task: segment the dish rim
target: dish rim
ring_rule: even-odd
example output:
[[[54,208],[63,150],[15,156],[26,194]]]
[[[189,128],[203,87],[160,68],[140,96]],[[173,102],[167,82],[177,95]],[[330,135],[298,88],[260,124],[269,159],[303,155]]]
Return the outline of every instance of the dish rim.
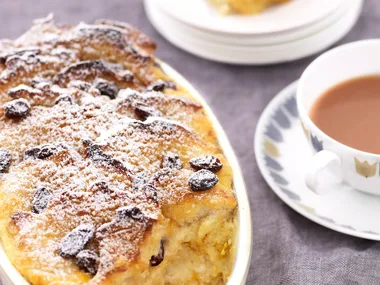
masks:
[[[222,127],[206,101],[202,96],[192,85],[189,81],[168,64],[158,59],[156,60],[167,75],[184,88],[193,96],[195,100],[201,103],[211,122],[215,131],[218,141],[223,153],[233,169],[233,181],[235,196],[238,203],[238,227],[236,239],[236,255],[233,270],[226,285],[242,285],[246,283],[248,273],[251,259],[252,245],[252,227],[250,206],[247,192],[244,180],[238,160],[234,151]],[[5,285],[31,285],[13,265],[5,252],[1,242],[0,243],[0,281]]]
[[[299,31],[303,29],[308,28],[314,24],[321,21],[326,17],[330,16],[335,11],[341,8],[341,6],[345,4],[345,1],[341,0],[336,0],[335,6],[331,6],[327,11],[317,17],[312,17],[304,23],[296,25],[292,27],[286,29],[282,28],[275,29],[271,31],[265,31],[257,32],[237,30],[225,30],[221,29],[216,26],[210,27],[204,24],[200,24],[196,21],[192,21],[188,18],[183,17],[169,8],[167,7],[172,7],[166,3],[159,0],[148,0],[151,1],[157,1],[157,2],[162,10],[164,12],[169,16],[187,25],[206,32],[211,33],[218,34],[222,36],[229,36],[233,35],[242,36],[261,36],[265,35],[269,36],[273,36],[285,33]],[[248,15],[240,14],[235,15],[229,15],[229,17],[233,16],[234,17],[248,18],[258,16],[254,14]],[[288,3],[283,3],[281,5],[285,5]],[[264,11],[258,14],[266,13]]]
[[[203,48],[193,44],[186,40],[173,36],[172,33],[167,33],[157,22],[156,15],[153,15],[151,6],[153,0],[145,0],[144,3],[147,16],[151,23],[159,34],[175,46],[189,53],[198,57],[217,62],[240,65],[255,65],[262,66],[294,61],[314,54],[323,51],[344,37],[352,28],[356,24],[362,9],[363,0],[350,0],[352,7],[348,7],[346,11],[340,15],[324,29],[322,29],[315,33],[306,37],[280,44],[269,45],[266,50],[263,45],[255,47],[256,51],[250,54],[246,46],[239,47],[246,52],[236,52],[232,54],[244,54],[245,56],[232,58],[227,55],[228,51],[221,51],[219,46],[217,52],[203,52],[206,50],[212,50],[216,46],[211,43],[207,43],[208,49],[203,47],[206,43],[202,42]],[[298,50],[296,53],[288,52]],[[268,47],[271,49],[268,54]]]

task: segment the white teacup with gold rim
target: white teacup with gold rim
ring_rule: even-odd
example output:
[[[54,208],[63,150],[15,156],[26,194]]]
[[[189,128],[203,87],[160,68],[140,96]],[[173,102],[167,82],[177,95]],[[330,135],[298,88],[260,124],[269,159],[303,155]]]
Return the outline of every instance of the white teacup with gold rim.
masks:
[[[338,84],[354,78],[372,75],[380,75],[380,40],[375,39],[350,43],[333,49],[323,54],[311,63],[302,75],[298,85],[297,94],[297,105],[301,121],[310,144],[316,153],[306,168],[305,180],[308,187],[315,192],[320,194],[335,190],[337,185],[346,184],[358,190],[380,196],[380,155],[353,148],[333,138],[320,129],[310,117],[310,112],[314,104],[325,92]],[[366,115],[366,110],[359,109],[355,115]],[[379,123],[380,121],[380,107],[379,109]],[[350,129],[350,124],[345,127]],[[352,136],[358,135],[352,132]],[[372,134],[368,133],[369,139]],[[378,95],[380,96],[380,89]]]

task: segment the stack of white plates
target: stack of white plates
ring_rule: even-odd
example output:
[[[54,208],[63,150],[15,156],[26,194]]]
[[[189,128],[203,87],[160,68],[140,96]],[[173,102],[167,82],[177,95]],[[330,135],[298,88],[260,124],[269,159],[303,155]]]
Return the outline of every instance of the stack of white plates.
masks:
[[[363,0],[292,0],[287,4],[279,5],[269,9],[258,15],[249,16],[233,15],[222,15],[206,0],[145,0],[145,7],[148,17],[153,25],[165,38],[178,47],[201,57],[222,62],[241,64],[270,64],[296,60],[313,54],[325,49],[339,40],[354,26],[360,14]]]

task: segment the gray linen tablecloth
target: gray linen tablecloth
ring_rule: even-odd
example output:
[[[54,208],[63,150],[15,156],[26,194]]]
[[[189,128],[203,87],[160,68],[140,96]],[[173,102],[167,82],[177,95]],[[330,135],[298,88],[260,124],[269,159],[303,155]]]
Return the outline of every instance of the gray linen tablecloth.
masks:
[[[60,22],[76,23],[80,21],[93,21],[98,18],[109,18],[128,22],[137,26],[158,42],[157,56],[170,64],[186,77],[204,96],[216,114],[227,133],[240,161],[249,194],[253,221],[253,250],[251,266],[247,283],[264,285],[281,284],[313,285],[326,284],[380,284],[380,243],[347,236],[324,228],[308,220],[289,208],[275,196],[261,176],[255,161],[253,147],[253,139],[255,127],[260,114],[271,99],[284,87],[299,77],[307,65],[312,61],[313,57],[287,64],[263,67],[244,67],[216,63],[195,57],[173,46],[160,36],[149,23],[144,13],[142,0],[71,0],[61,1],[43,0],[36,1],[0,0],[0,38],[19,36],[31,23],[34,18],[42,17],[52,10]],[[380,2],[376,0],[366,0],[363,12],[357,25],[339,44],[362,39],[380,37]]]

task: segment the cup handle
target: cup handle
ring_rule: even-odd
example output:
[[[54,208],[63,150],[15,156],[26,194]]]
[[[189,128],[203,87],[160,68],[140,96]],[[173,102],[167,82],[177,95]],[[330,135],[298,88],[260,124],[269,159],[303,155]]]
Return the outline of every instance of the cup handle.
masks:
[[[305,181],[308,188],[317,194],[321,195],[331,193],[335,191],[339,185],[343,184],[343,176],[341,167],[342,163],[340,158],[334,153],[326,150],[322,150],[314,155],[307,166],[305,176]]]

